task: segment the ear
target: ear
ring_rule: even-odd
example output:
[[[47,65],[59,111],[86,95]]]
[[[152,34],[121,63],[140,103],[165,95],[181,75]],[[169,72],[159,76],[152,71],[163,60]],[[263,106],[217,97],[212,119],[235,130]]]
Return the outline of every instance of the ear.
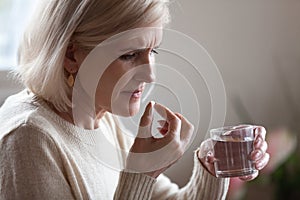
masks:
[[[79,65],[80,65],[76,59],[75,54],[76,50],[77,50],[74,44],[70,44],[67,49],[64,60],[64,66],[65,70],[71,74],[72,74],[76,73],[79,69]]]

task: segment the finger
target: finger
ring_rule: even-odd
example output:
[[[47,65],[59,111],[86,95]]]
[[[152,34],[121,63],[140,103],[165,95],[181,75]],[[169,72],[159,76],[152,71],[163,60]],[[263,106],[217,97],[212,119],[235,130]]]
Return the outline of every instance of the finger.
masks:
[[[263,140],[265,140],[266,134],[266,129],[265,128],[261,126],[257,126],[255,129],[254,134],[255,132],[255,138],[259,136],[261,136]]]
[[[265,141],[263,142],[262,142],[261,146],[258,148],[256,148],[261,150],[263,154],[267,151],[268,145],[266,141]]]
[[[177,115],[178,117],[181,121],[181,132],[180,137],[182,141],[187,141],[187,143],[190,139],[192,135],[194,128],[194,127],[184,116],[179,113],[175,113],[176,117]]]
[[[254,179],[258,176],[259,172],[260,171],[255,171],[253,174],[245,176],[239,177],[240,180],[245,181],[250,181]]]
[[[262,158],[263,154],[261,150],[260,149],[256,149],[258,150],[253,150],[255,151],[251,152],[251,160],[253,160],[255,162]]]
[[[255,163],[255,167],[257,170],[261,170],[268,164],[270,157],[269,153],[265,153],[263,157]]]
[[[143,127],[151,125],[153,118],[153,113],[152,111],[154,102],[150,101],[152,102],[149,102],[145,109],[145,110],[140,120],[140,127]]]
[[[175,120],[179,120],[177,116],[172,111],[166,107],[158,103],[155,103],[154,107],[156,111],[157,111],[160,116],[167,120],[167,122],[169,122]]]
[[[254,142],[254,148],[260,148],[263,142],[264,142],[263,138],[259,135],[260,136],[255,137]]]
[[[160,129],[168,131],[169,124],[164,120],[159,120],[158,122],[161,127],[160,128]]]
[[[169,124],[165,121],[167,120],[159,120],[157,121],[161,127],[158,127],[157,129],[164,137],[166,135],[168,131],[168,128]]]
[[[168,131],[168,129],[163,127],[161,128],[158,127],[157,129],[162,135],[166,135]]]
[[[197,156],[202,165],[206,168],[206,170],[214,176],[216,176],[215,172],[214,163],[215,160],[213,156],[208,155],[207,157],[202,157],[202,153],[199,151],[201,151],[200,149],[197,153]]]
[[[183,115],[179,113],[175,112],[177,113],[173,113],[181,120],[183,117]]]
[[[208,154],[209,156],[210,152],[213,152],[213,141],[212,139],[208,139],[204,141],[203,141],[200,146],[199,152],[198,156],[199,154],[199,158],[205,158]]]
[[[268,144],[264,141],[259,148],[255,148],[255,150],[251,152],[251,159],[255,161],[256,161],[262,158],[266,152],[268,147]]]
[[[149,102],[145,109],[145,110],[140,120],[140,124],[137,135],[137,138],[150,138],[152,137],[151,130],[152,123],[153,117],[152,106],[153,108],[153,101]]]
[[[161,117],[165,118],[168,123],[168,133],[174,134],[178,134],[181,128],[181,123],[179,118],[171,111],[169,109],[158,103],[155,103],[154,107],[157,112],[158,112]]]
[[[215,164],[213,163],[217,161],[217,160],[214,156],[212,152],[208,152],[207,156],[206,157],[206,162],[208,162],[210,164]]]

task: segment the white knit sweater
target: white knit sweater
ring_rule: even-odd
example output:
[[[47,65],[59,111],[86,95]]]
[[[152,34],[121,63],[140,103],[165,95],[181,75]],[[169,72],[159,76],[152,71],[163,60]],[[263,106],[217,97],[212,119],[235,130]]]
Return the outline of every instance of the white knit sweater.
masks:
[[[25,90],[8,98],[0,110],[0,199],[23,199],[40,200],[57,199],[61,200],[78,199],[87,199],[100,200],[113,199],[142,200],[153,199],[157,200],[176,199],[190,200],[197,199],[212,200],[225,199],[230,179],[219,179],[212,176],[205,170],[195,155],[193,174],[188,184],[180,189],[165,176],[161,175],[156,179],[143,174],[123,172],[119,170],[123,165],[126,154],[120,153],[119,149],[130,149],[131,141],[127,139],[117,126],[113,115],[107,113],[103,118],[100,128],[93,130],[86,130],[75,126],[61,118],[50,109],[45,102],[37,98],[30,92]]]

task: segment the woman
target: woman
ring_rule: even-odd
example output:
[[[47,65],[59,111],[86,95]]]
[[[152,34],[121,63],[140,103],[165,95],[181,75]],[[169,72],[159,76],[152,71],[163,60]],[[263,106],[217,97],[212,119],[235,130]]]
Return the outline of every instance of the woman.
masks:
[[[181,190],[162,173],[182,156],[193,132],[193,126],[185,117],[157,103],[149,102],[141,119],[137,136],[132,142],[114,116],[132,116],[138,112],[142,93],[146,83],[154,81],[153,67],[155,50],[161,40],[161,28],[169,21],[168,0],[68,0],[64,1],[53,0],[43,2],[27,31],[19,51],[19,68],[17,74],[22,83],[26,86],[25,90],[8,98],[0,110],[0,154],[0,199],[225,199],[230,180],[215,177],[212,157],[206,151],[204,142],[195,154],[193,174],[189,183]],[[265,130],[258,126],[255,149],[251,157],[259,171],[267,164],[269,156],[266,152],[267,145],[264,140]],[[151,136],[151,126],[153,109],[165,117],[160,130],[163,137],[158,139]],[[259,174],[254,174],[247,177],[240,177],[244,180],[251,180]],[[118,148],[112,148],[103,141],[107,139]],[[152,156],[152,152],[159,152],[159,156]]]

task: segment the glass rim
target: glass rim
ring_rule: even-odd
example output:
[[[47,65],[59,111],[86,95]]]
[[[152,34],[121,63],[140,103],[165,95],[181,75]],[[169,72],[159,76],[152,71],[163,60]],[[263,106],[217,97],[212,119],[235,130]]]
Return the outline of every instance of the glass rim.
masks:
[[[239,130],[244,130],[253,128],[257,127],[255,125],[247,124],[242,124],[240,125],[235,125],[227,126],[216,128],[211,129],[209,132],[212,133],[217,133],[226,131]]]

